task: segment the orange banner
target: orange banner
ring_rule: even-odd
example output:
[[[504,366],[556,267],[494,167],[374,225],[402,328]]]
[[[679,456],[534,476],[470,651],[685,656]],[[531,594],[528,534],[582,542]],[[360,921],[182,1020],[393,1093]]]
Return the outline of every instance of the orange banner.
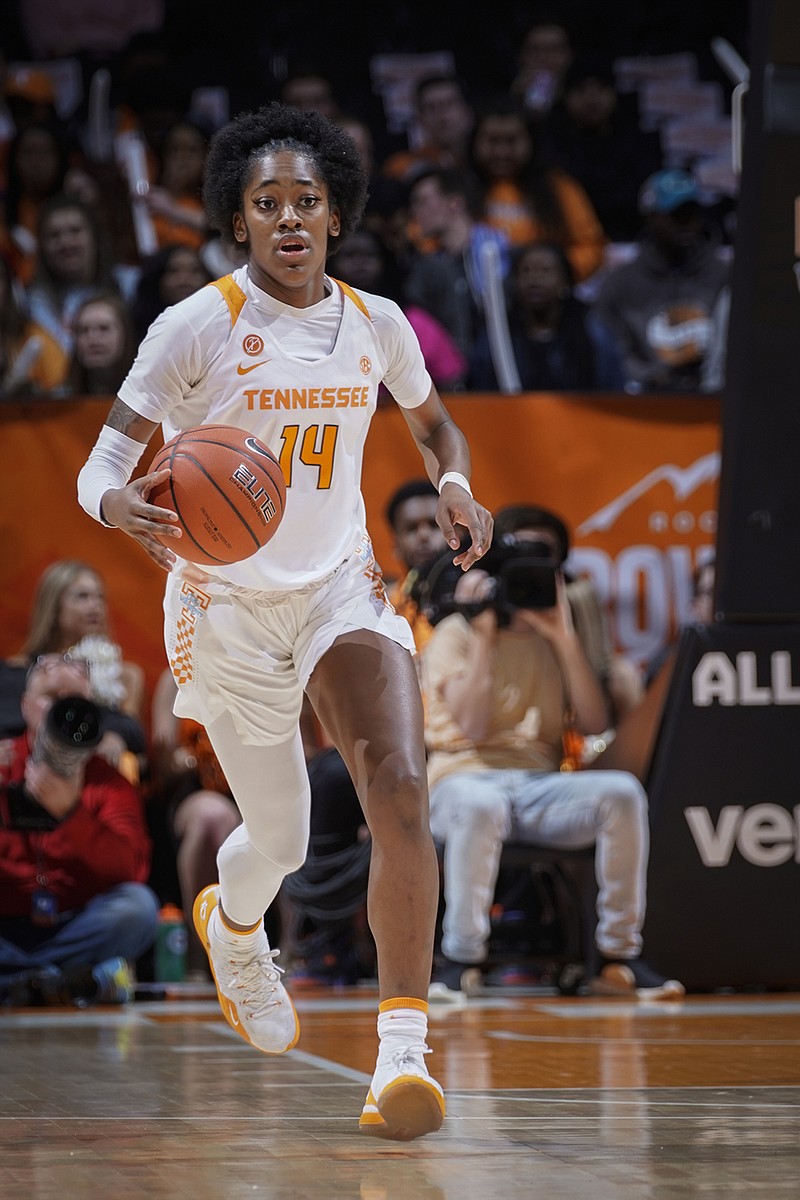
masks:
[[[590,573],[609,604],[618,648],[640,663],[654,658],[688,614],[692,569],[699,555],[714,543],[720,436],[720,402],[713,398],[619,398],[535,395],[448,397],[448,409],[471,443],[474,493],[491,508],[526,500],[558,511],[574,533],[573,570]],[[4,468],[0,476],[0,583],[3,617],[0,627],[0,655],[16,653],[25,635],[34,588],[43,569],[56,558],[82,558],[100,571],[107,582],[113,632],[129,657],[143,664],[151,687],[165,663],[161,632],[162,573],[133,541],[90,520],[77,505],[75,480],[107,412],[108,400],[0,402],[0,421]],[[388,577],[400,571],[383,514],[386,501],[398,485],[422,474],[422,462],[399,410],[391,404],[377,412],[367,442],[363,480],[369,524],[378,557]]]
[[[42,570],[56,559],[82,559],[101,573],[107,585],[112,632],[128,658],[143,665],[150,689],[166,662],[161,635],[161,603],[164,575],[135,543],[123,534],[106,529],[87,516],[77,503],[76,479],[111,405],[108,399],[0,402],[0,434],[3,450],[3,470],[0,474],[0,590],[3,618],[0,628],[0,655],[17,654],[27,631],[33,595]]]

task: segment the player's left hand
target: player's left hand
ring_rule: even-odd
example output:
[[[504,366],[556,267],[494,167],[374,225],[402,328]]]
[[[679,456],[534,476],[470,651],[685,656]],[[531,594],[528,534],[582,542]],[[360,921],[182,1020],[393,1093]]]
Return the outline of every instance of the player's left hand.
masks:
[[[493,518],[490,512],[471,496],[457,482],[447,482],[442,489],[437,509],[437,522],[449,546],[458,550],[462,541],[455,527],[460,526],[467,529],[471,539],[470,545],[454,557],[453,562],[465,571],[486,553],[491,543],[493,531]]]

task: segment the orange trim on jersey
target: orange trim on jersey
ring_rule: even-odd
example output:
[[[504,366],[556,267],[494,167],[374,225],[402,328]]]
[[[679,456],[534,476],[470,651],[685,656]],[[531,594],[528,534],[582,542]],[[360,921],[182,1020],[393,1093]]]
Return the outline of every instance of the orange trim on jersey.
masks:
[[[418,998],[412,997],[397,997],[385,1000],[379,1003],[379,1013],[383,1013],[399,1009],[412,1009],[426,1013],[428,1012],[428,1002]]]
[[[208,286],[216,287],[222,295],[230,312],[231,324],[235,324],[246,301],[246,296],[231,274],[211,282]]]
[[[331,277],[333,282],[337,284],[345,295],[354,303],[367,318],[371,322],[371,314],[363,301],[349,285],[337,279]]]

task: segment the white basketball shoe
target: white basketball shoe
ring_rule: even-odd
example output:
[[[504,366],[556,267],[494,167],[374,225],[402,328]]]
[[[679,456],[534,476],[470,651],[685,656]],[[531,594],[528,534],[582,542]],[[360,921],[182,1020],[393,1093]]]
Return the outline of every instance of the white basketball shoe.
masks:
[[[375,1070],[359,1122],[360,1131],[365,1134],[390,1140],[409,1141],[440,1129],[445,1115],[445,1102],[442,1087],[429,1075],[423,1057],[431,1051],[423,1041],[389,1048],[382,1044]]]
[[[269,1054],[280,1054],[295,1046],[299,1038],[299,1021],[291,1000],[280,979],[283,970],[274,963],[279,950],[271,950],[264,931],[263,940],[255,950],[249,949],[238,955],[234,944],[214,933],[221,918],[219,911],[219,886],[215,884],[200,891],[193,906],[193,921],[199,937],[207,952],[222,1012],[228,1022],[237,1033],[259,1050]]]

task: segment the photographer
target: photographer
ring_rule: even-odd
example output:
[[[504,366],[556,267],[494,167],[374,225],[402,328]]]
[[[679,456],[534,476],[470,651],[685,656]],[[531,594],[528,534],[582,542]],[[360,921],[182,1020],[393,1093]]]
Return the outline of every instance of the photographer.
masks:
[[[0,1003],[119,1003],[133,998],[133,982],[130,966],[154,941],[158,912],[156,897],[142,882],[148,874],[150,848],[136,790],[111,765],[91,752],[103,733],[97,709],[92,700],[86,663],[46,654],[30,666],[21,703],[27,732],[5,744],[0,778]]]
[[[658,974],[640,958],[648,848],[647,798],[639,782],[625,771],[560,771],[565,714],[570,710],[579,732],[600,733],[611,724],[607,695],[576,631],[562,567],[568,551],[567,532],[559,517],[531,507],[527,526],[517,518],[512,539],[503,512],[497,514],[495,547],[485,566],[460,579],[442,608],[442,593],[428,600],[450,614],[437,621],[422,660],[432,832],[444,846],[443,961],[431,987],[431,999],[453,999],[477,989],[490,933],[490,917],[503,843],[510,838],[548,848],[569,850],[594,846],[598,887],[596,944],[598,960],[590,991],[650,999],[683,995],[683,986]]]

